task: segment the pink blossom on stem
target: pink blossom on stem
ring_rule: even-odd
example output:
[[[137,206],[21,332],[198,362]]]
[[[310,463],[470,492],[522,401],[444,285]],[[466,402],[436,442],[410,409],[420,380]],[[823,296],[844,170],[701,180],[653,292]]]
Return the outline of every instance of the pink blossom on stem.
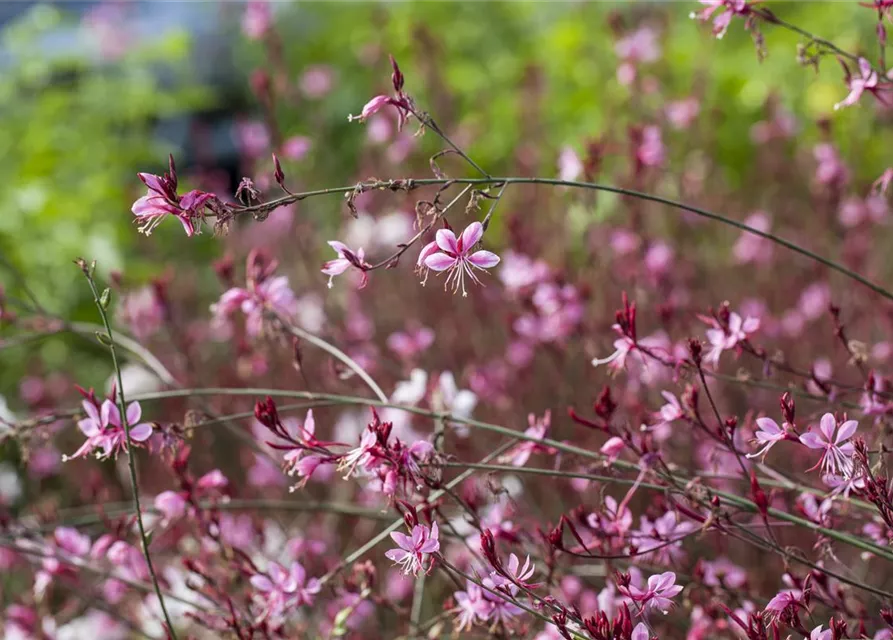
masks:
[[[841,101],[834,105],[835,110],[856,104],[859,100],[861,96],[866,90],[871,91],[877,88],[879,78],[877,73],[872,67],[869,61],[861,57],[858,59],[859,75],[853,75],[848,68],[846,70],[847,76],[846,80],[850,93]]]
[[[779,426],[775,421],[767,417],[761,417],[756,420],[759,429],[755,434],[755,442],[762,448],[753,453],[745,455],[748,458],[756,458],[765,455],[777,443],[787,438],[787,431]]]
[[[713,22],[713,32],[716,38],[721,39],[725,34],[731,22],[732,18],[736,15],[745,15],[748,11],[748,5],[747,0],[698,0],[703,5],[707,6],[699,12],[690,13],[690,17],[705,22],[712,18]]]
[[[365,262],[365,253],[362,247],[355,252],[344,244],[338,241],[329,241],[328,244],[338,253],[338,258],[325,262],[321,270],[323,273],[329,276],[328,287],[331,288],[333,284],[332,282],[334,277],[342,274],[350,268],[355,267],[362,273],[362,279],[359,288],[365,287],[368,281],[367,269],[372,266]]]
[[[127,448],[125,428],[122,423],[119,409],[111,400],[107,399],[99,406],[85,399],[82,404],[87,417],[78,422],[78,427],[87,438],[83,445],[71,456],[63,456],[63,461],[86,456],[98,449],[96,456],[100,459],[108,458]],[[126,417],[129,428],[131,441],[135,443],[145,442],[152,435],[153,427],[148,423],[140,423],[141,409],[138,402],[131,402],[126,409]]]
[[[648,579],[646,588],[641,588],[631,583],[628,587],[621,587],[620,590],[634,602],[644,606],[646,610],[657,610],[666,615],[672,605],[672,599],[684,589],[681,585],[676,585],[676,573],[669,571],[661,574],[653,575]]]
[[[216,303],[211,305],[210,309],[215,318],[216,323],[226,325],[230,317],[239,309],[246,317],[245,329],[250,337],[258,337],[263,331],[265,311],[270,310],[289,318],[294,317],[297,312],[297,300],[289,285],[288,276],[271,276],[277,266],[275,261],[265,262],[258,252],[252,252],[248,259],[248,267],[247,288],[234,287],[226,291]]]
[[[466,274],[474,283],[481,284],[474,272],[476,270],[484,271],[497,265],[500,261],[500,257],[490,251],[480,250],[472,253],[472,249],[483,237],[483,227],[480,222],[473,222],[466,228],[458,239],[452,230],[442,229],[437,231],[435,241],[427,245],[422,251],[425,267],[438,272],[448,271],[449,274],[445,282],[445,287],[449,286],[452,280],[454,292],[461,289],[463,296],[468,296],[465,287],[465,278]]]
[[[287,613],[287,609],[303,605],[312,605],[316,595],[321,589],[321,584],[317,578],[307,579],[306,571],[301,564],[294,562],[288,570],[278,563],[272,563],[266,574],[254,574],[250,579],[251,584],[257,592],[256,597],[262,608],[260,619],[272,618],[278,619]]]
[[[737,312],[730,313],[727,327],[721,327],[715,322],[715,328],[707,330],[706,334],[711,347],[703,360],[714,365],[718,365],[720,357],[723,351],[735,348],[739,343],[745,341],[749,335],[757,331],[760,325],[760,318],[750,317],[743,319]]]
[[[411,537],[399,532],[389,534],[399,548],[386,551],[385,556],[401,567],[404,573],[416,575],[422,569],[426,557],[440,550],[438,525],[435,521],[431,527],[421,524],[415,525],[411,532]]]
[[[140,224],[139,231],[148,236],[162,221],[168,215],[174,216],[181,222],[188,237],[197,233],[196,220],[200,223],[203,218],[205,207],[217,199],[213,194],[195,190],[190,191],[181,196],[177,194],[177,176],[172,155],[169,159],[170,171],[160,176],[147,173],[137,173],[138,177],[147,186],[147,194],[132,204],[132,213]]]
[[[517,445],[501,457],[500,461],[509,463],[514,466],[523,467],[534,452],[542,452],[554,454],[555,450],[550,447],[545,446],[535,441],[526,441]],[[537,418],[532,412],[528,416],[528,421],[529,427],[524,431],[525,435],[540,440],[546,437],[551,425],[551,411],[547,409],[542,418]]]
[[[854,444],[847,441],[855,434],[858,424],[856,420],[847,420],[838,426],[837,421],[833,414],[827,413],[820,418],[819,433],[811,431],[800,436],[800,442],[809,448],[822,450],[822,456],[819,462],[813,469],[821,466],[824,473],[838,475],[848,478],[852,477],[854,470],[854,463],[853,458],[855,450]]]
[[[476,583],[469,580],[465,591],[454,592],[453,596],[457,604],[459,613],[454,622],[456,631],[461,632],[469,630],[476,624],[482,623],[489,619],[493,608],[492,603],[484,597],[482,588]]]

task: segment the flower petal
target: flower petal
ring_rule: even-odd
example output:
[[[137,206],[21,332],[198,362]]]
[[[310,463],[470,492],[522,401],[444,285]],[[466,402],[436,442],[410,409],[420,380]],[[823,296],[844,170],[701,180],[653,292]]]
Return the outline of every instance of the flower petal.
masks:
[[[467,226],[461,236],[461,249],[463,253],[467,253],[471,248],[479,242],[483,235],[483,228],[480,222],[475,221]]]
[[[819,435],[813,432],[808,432],[800,436],[799,439],[802,444],[812,449],[824,449],[826,446],[826,441],[822,439]]]
[[[148,423],[142,423],[135,426],[130,429],[130,437],[133,442],[144,442],[152,435],[153,429],[152,425]]]
[[[441,229],[436,232],[436,245],[443,251],[457,255],[459,254],[458,246],[456,237],[453,231],[448,229]]]
[[[456,258],[451,257],[445,253],[439,252],[429,256],[425,260],[425,265],[426,267],[435,271],[440,272],[447,270],[453,267],[457,262]]]
[[[858,422],[854,420],[848,420],[842,424],[838,430],[837,436],[834,442],[839,445],[853,436],[858,426]]]
[[[141,416],[141,408],[138,402],[134,401],[129,404],[126,409],[127,425],[133,425],[139,423]]]
[[[825,413],[820,420],[820,430],[824,436],[824,439],[829,442],[833,442],[833,438],[836,425],[836,420],[832,413]]]
[[[479,268],[485,269],[495,267],[500,261],[500,257],[494,253],[486,250],[481,250],[476,252],[467,258],[468,262]]]

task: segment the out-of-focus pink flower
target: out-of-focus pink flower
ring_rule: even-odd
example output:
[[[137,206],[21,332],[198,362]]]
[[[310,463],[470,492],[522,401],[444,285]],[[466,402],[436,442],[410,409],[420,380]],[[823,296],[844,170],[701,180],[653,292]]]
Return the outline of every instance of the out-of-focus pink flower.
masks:
[[[759,450],[746,456],[748,458],[756,458],[764,455],[778,442],[785,440],[787,436],[786,430],[781,428],[775,421],[767,417],[761,417],[756,420],[759,429],[755,434],[755,441],[758,446],[763,446]]]
[[[561,148],[558,158],[558,163],[559,179],[563,181],[575,181],[583,174],[584,166],[579,156],[572,147],[567,145]]]
[[[181,222],[188,237],[197,233],[196,222],[200,224],[203,219],[205,206],[217,199],[215,195],[197,190],[192,190],[181,196],[177,194],[177,175],[172,155],[169,159],[170,172],[160,176],[147,173],[137,173],[138,177],[147,186],[147,194],[132,204],[132,210],[137,222],[142,223],[138,230],[148,236],[161,222],[168,215],[174,216]]]
[[[156,496],[154,503],[155,508],[161,513],[164,523],[166,524],[178,519],[186,514],[187,500],[181,492],[171,491],[164,491]]]
[[[469,630],[476,624],[483,623],[489,619],[493,608],[492,603],[484,598],[482,588],[477,584],[469,580],[465,591],[456,591],[453,595],[458,607],[459,613],[455,621],[455,630],[460,633]]]
[[[673,263],[674,253],[673,249],[668,243],[661,241],[657,241],[648,248],[644,257],[644,264],[648,272],[653,276],[660,277],[666,274],[671,268]]]
[[[799,310],[806,319],[811,320],[815,320],[819,318],[827,312],[831,301],[831,293],[830,288],[826,283],[820,282],[816,282],[804,289],[799,299],[798,306]]]
[[[600,449],[600,453],[606,456],[609,462],[614,462],[618,457],[620,453],[625,448],[626,444],[622,438],[616,436],[609,438]]]
[[[265,0],[253,0],[247,3],[242,18],[242,30],[246,37],[253,40],[257,40],[263,37],[269,29],[272,23],[272,14],[270,3]]]
[[[286,275],[249,282],[249,289],[233,288],[225,292],[217,303],[211,305],[211,311],[217,322],[225,322],[237,310],[241,310],[246,316],[246,330],[249,335],[255,337],[261,334],[264,320],[264,311],[270,309],[291,318],[296,312],[296,300],[293,292],[290,287]]]
[[[861,96],[866,90],[871,91],[877,88],[879,78],[877,73],[872,67],[870,63],[867,59],[861,57],[858,59],[859,75],[852,75],[849,69],[846,69],[847,75],[846,81],[850,92],[843,100],[834,105],[835,110],[856,104],[859,100]]]
[[[299,78],[299,86],[301,91],[305,97],[313,99],[320,99],[330,92],[334,84],[334,73],[331,67],[324,65],[314,65],[306,68]]]
[[[424,255],[424,267],[439,272],[450,271],[445,283],[445,287],[449,286],[452,280],[454,292],[461,289],[463,296],[467,296],[465,285],[466,274],[474,283],[481,284],[474,270],[484,271],[497,265],[500,261],[500,257],[490,251],[480,250],[472,253],[472,249],[483,237],[483,227],[480,222],[473,222],[466,227],[458,240],[452,230],[442,229],[437,231],[435,240],[424,247],[421,255]]]
[[[433,344],[435,336],[434,331],[427,327],[420,327],[404,332],[395,332],[390,335],[387,340],[388,347],[402,358],[411,358],[426,350]]]
[[[849,171],[842,161],[836,148],[831,143],[820,143],[815,146],[813,150],[813,154],[817,164],[815,176],[816,181],[822,185],[835,186],[839,188],[846,185],[849,180]]]
[[[508,249],[502,259],[502,267],[499,271],[499,278],[505,288],[513,292],[533,286],[542,282],[550,277],[551,271],[549,265],[542,260],[535,260],[526,255]]]
[[[312,140],[305,136],[296,135],[291,137],[284,141],[281,152],[282,157],[295,161],[302,160],[312,147]]]
[[[846,478],[852,477],[854,469],[853,457],[855,450],[854,444],[847,441],[855,434],[858,424],[855,420],[847,420],[838,427],[836,418],[830,413],[826,413],[820,418],[819,433],[811,431],[800,436],[800,442],[809,448],[822,450],[822,456],[819,462],[813,469],[821,466],[824,473],[840,475]]]
[[[743,231],[733,248],[732,252],[736,262],[740,264],[754,263],[759,264],[765,264],[771,259],[773,252],[772,244],[767,239],[747,231]],[[767,212],[759,211],[752,214],[745,219],[744,224],[757,230],[765,233],[769,231],[771,226],[771,220]]]
[[[639,622],[633,630],[631,636],[631,640],[650,640],[651,636],[647,626],[643,622]]]
[[[100,448],[96,455],[100,460],[127,449],[127,439],[118,407],[110,400],[106,399],[99,407],[87,400],[81,402],[87,417],[78,422],[78,427],[87,438],[83,445],[71,456],[63,456],[63,461],[85,456]],[[140,423],[141,409],[138,402],[131,402],[126,409],[126,417],[129,428],[131,441],[135,443],[145,442],[152,435],[153,427],[148,423]]]
[[[518,467],[524,466],[533,453],[540,452],[551,454],[556,452],[553,448],[545,446],[538,442],[545,438],[551,426],[551,410],[546,410],[541,419],[531,412],[528,416],[529,427],[524,431],[524,435],[535,439],[518,444],[501,457],[500,461],[507,462]]]
[[[640,529],[635,534],[635,539],[640,552],[643,556],[652,558],[655,562],[671,565],[681,560],[684,556],[682,549],[682,539],[695,530],[694,523],[687,521],[680,521],[676,512],[671,510],[652,521],[645,516],[641,516]]]
[[[757,331],[760,325],[759,319],[754,317],[741,318],[739,314],[732,312],[729,316],[728,326],[724,328],[719,327],[707,330],[706,334],[710,345],[710,350],[704,358],[705,362],[711,363],[716,367],[723,351],[734,348],[741,342],[747,339],[749,335]]]
[[[657,38],[657,34],[651,27],[643,26],[617,41],[615,45],[615,52],[621,62],[617,70],[618,81],[623,85],[629,85],[635,80],[637,64],[655,62],[660,56],[660,48]]]
[[[684,589],[681,585],[676,585],[676,573],[669,571],[649,577],[646,588],[640,588],[633,584],[626,588],[621,589],[621,592],[626,591],[626,595],[635,602],[639,603],[649,610],[657,610],[666,614],[672,605],[672,599]]]
[[[146,286],[123,297],[118,312],[120,320],[129,327],[134,336],[140,340],[144,340],[151,336],[159,330],[165,321],[165,309],[154,287]]]
[[[665,162],[665,148],[663,142],[660,128],[656,125],[649,125],[642,130],[640,139],[636,151],[636,157],[639,163],[645,167],[659,167]]]
[[[278,563],[271,563],[268,572],[264,574],[254,574],[250,579],[251,584],[257,592],[257,600],[263,609],[262,620],[268,617],[278,620],[285,614],[287,609],[305,605],[312,605],[316,595],[321,589],[321,584],[317,578],[307,579],[306,571],[301,564],[294,562],[288,570]]]
[[[224,489],[229,485],[229,481],[220,469],[215,469],[203,475],[196,483],[197,488],[205,491],[214,490],[220,490]]]
[[[641,240],[638,235],[633,232],[626,229],[617,229],[611,232],[609,243],[612,250],[616,255],[621,256],[630,254],[637,250],[641,244]]]
[[[394,532],[390,534],[393,541],[397,544],[399,548],[386,551],[385,556],[401,567],[404,573],[416,575],[423,568],[424,560],[431,554],[438,552],[440,548],[438,527],[435,521],[431,527],[421,524],[414,525],[410,537],[400,532]]]
[[[665,108],[665,113],[668,121],[674,129],[681,130],[688,129],[700,113],[700,104],[697,98],[689,97],[681,100],[669,102]]]

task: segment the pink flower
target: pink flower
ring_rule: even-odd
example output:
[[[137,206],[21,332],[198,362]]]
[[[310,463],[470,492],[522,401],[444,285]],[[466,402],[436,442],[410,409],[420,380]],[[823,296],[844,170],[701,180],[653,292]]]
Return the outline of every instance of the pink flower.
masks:
[[[636,158],[642,166],[649,167],[659,167],[665,162],[665,148],[662,141],[661,132],[660,128],[654,124],[646,127],[642,131],[638,146],[636,152]]]
[[[496,266],[501,259],[491,251],[481,250],[471,253],[472,248],[480,241],[483,235],[483,228],[480,222],[474,222],[466,227],[458,240],[452,230],[442,229],[437,231],[435,241],[428,244],[422,251],[425,267],[438,272],[451,271],[444,285],[448,287],[452,279],[454,292],[461,288],[463,296],[468,296],[465,287],[465,278],[466,274],[474,283],[481,284],[473,270],[485,270]]]
[[[303,605],[312,605],[316,594],[321,590],[321,583],[315,578],[307,579],[306,571],[301,564],[294,562],[289,570],[277,563],[272,563],[267,574],[255,574],[250,579],[251,584],[257,592],[257,599],[263,607],[262,619],[269,617],[277,619],[284,615],[288,609]]]
[[[483,591],[479,585],[469,580],[465,591],[454,592],[453,596],[458,606],[459,614],[455,621],[457,632],[469,630],[476,624],[481,623],[489,619],[493,609],[492,603],[483,597]]]
[[[801,599],[803,595],[802,591],[798,589],[786,589],[781,591],[771,599],[764,609],[765,612],[776,614],[780,614],[789,607],[799,607],[804,606]]]
[[[247,3],[242,20],[242,28],[243,32],[249,39],[256,40],[260,39],[268,30],[271,24],[272,20],[271,8],[268,1],[263,0],[253,0]]]
[[[669,102],[665,108],[665,112],[667,119],[673,128],[679,130],[688,129],[700,113],[700,104],[697,98],[690,97],[677,101]]]
[[[584,170],[584,166],[580,158],[573,148],[566,145],[561,150],[558,157],[558,161],[559,179],[563,181],[575,181],[581,176]]]
[[[631,640],[650,640],[651,636],[647,626],[643,622],[639,622],[633,630],[631,636]]]
[[[170,171],[161,176],[145,173],[138,173],[138,177],[148,188],[146,195],[138,199],[132,206],[132,211],[137,221],[142,223],[138,230],[148,236],[161,222],[166,216],[171,215],[179,219],[189,238],[197,232],[194,221],[203,219],[205,207],[210,203],[216,201],[216,197],[212,194],[196,190],[191,191],[181,196],[177,195],[177,175],[172,155],[169,159]]]
[[[412,100],[403,90],[404,78],[393,56],[389,56],[393,71],[391,78],[395,93],[394,97],[383,95],[376,96],[367,102],[359,116],[349,115],[347,120],[364,122],[386,106],[392,106],[396,109],[398,116],[398,131],[400,131],[412,113]]]
[[[312,99],[318,99],[323,97],[330,92],[334,83],[334,75],[332,69],[325,65],[315,65],[306,68],[301,75],[299,82],[300,89],[305,96]]]
[[[818,183],[824,185],[830,185],[840,187],[844,186],[849,180],[849,172],[840,157],[835,147],[829,143],[822,143],[815,146],[813,150],[813,155],[817,163],[815,178]]]
[[[705,362],[717,365],[723,351],[733,348],[746,339],[751,334],[758,330],[760,325],[760,319],[753,317],[749,317],[743,320],[739,314],[732,312],[729,316],[728,328],[715,328],[707,330],[706,334],[710,345],[710,350],[704,358]]]
[[[186,499],[181,492],[169,491],[164,491],[156,496],[154,503],[155,508],[162,514],[163,522],[166,524],[183,516],[186,512],[187,503]]]
[[[387,346],[398,355],[404,358],[410,358],[426,350],[433,344],[435,335],[432,329],[425,327],[419,327],[405,332],[395,332],[390,335],[387,340]]]
[[[289,285],[287,276],[271,277],[277,265],[275,261],[266,262],[257,252],[253,252],[248,258],[247,288],[234,287],[225,292],[218,301],[209,307],[218,325],[228,326],[229,317],[239,310],[246,316],[245,328],[249,336],[256,337],[262,333],[264,322],[264,312],[270,310],[289,318],[293,317],[297,312],[297,300]]]
[[[283,142],[282,147],[282,156],[291,160],[296,161],[300,160],[309,152],[312,147],[312,143],[311,139],[305,136],[292,136]]]
[[[713,32],[716,38],[721,39],[725,34],[731,22],[732,18],[736,15],[745,15],[748,11],[747,0],[698,0],[701,4],[706,5],[706,8],[697,13],[692,13],[689,17],[705,22],[713,16]],[[714,18],[713,14],[719,10],[719,12]]]
[[[819,433],[811,431],[800,436],[800,442],[811,449],[819,449],[823,450],[822,456],[819,463],[813,469],[821,465],[823,472],[827,474],[841,475],[845,478],[852,477],[854,469],[853,457],[855,448],[853,442],[847,442],[854,434],[858,426],[857,420],[849,420],[838,426],[834,415],[830,413],[825,413],[820,420]]]
[[[755,420],[760,430],[755,433],[755,440],[757,444],[763,448],[751,454],[747,454],[746,458],[755,458],[764,455],[778,442],[785,440],[787,436],[786,430],[781,428],[775,421],[767,417],[762,417]]]
[[[535,441],[525,441],[516,446],[504,455],[500,460],[509,462],[514,466],[520,467],[524,466],[534,452],[556,453],[554,449],[545,446]],[[525,431],[525,435],[540,440],[545,438],[551,424],[551,411],[547,409],[542,418],[538,419],[532,412],[528,416],[528,421],[529,427]]]
[[[522,567],[518,557],[512,553],[504,570],[507,575],[503,575],[494,570],[490,573],[489,578],[495,588],[502,588],[512,593],[512,595],[516,594],[519,589],[519,585],[530,587],[529,581],[535,572],[535,568],[528,555]]]
[[[402,567],[403,573],[416,575],[423,566],[425,556],[440,551],[438,524],[434,522],[431,528],[421,524],[414,526],[411,533],[411,537],[399,532],[389,534],[399,548],[390,550],[385,553],[386,557]]]
[[[823,625],[819,625],[812,630],[809,637],[809,640],[833,640],[833,634],[831,629],[823,630]]]
[[[87,417],[78,422],[78,427],[87,438],[84,444],[71,456],[63,456],[63,461],[85,456],[97,449],[102,449],[97,455],[100,460],[126,449],[126,439],[125,428],[122,424],[119,409],[111,400],[106,399],[100,407],[87,400],[81,402]],[[138,402],[132,402],[126,409],[126,417],[130,432],[131,441],[137,443],[145,442],[152,434],[153,428],[150,423],[139,423],[141,416],[141,409]]]
[[[335,276],[340,275],[347,271],[350,267],[354,267],[360,270],[362,274],[362,280],[359,288],[363,288],[367,284],[368,280],[367,269],[370,265],[364,261],[365,254],[363,249],[361,248],[354,252],[344,244],[338,241],[331,241],[327,243],[335,250],[339,257],[336,259],[325,262],[321,270],[323,274],[330,275],[327,287],[332,288],[332,281]]]
[[[147,286],[137,291],[127,294],[122,300],[118,310],[119,319],[127,325],[137,339],[144,340],[157,332],[165,322],[165,308],[155,287]]]
[[[646,588],[642,589],[632,584],[627,588],[622,588],[621,591],[635,602],[642,604],[648,610],[657,610],[666,614],[672,604],[672,599],[682,591],[683,587],[675,584],[676,574],[671,571],[649,577]]]
[[[732,252],[736,262],[740,264],[754,263],[758,264],[768,262],[771,258],[773,251],[771,243],[766,239],[744,230],[734,246]],[[761,232],[766,232],[770,230],[771,221],[769,215],[761,210],[749,216],[743,223]]]
[[[865,90],[873,91],[878,85],[878,74],[873,69],[869,61],[864,58],[860,57],[858,61],[859,71],[860,76],[852,76],[848,68],[846,69],[847,75],[846,81],[850,92],[845,99],[834,105],[834,110],[853,105],[858,101]]]

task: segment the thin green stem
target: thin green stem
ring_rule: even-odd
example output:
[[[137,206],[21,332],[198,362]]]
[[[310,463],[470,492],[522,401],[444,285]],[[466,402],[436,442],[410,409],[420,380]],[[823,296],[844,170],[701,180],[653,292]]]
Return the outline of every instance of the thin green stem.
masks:
[[[149,542],[142,516],[139,494],[139,487],[137,477],[136,459],[133,449],[124,391],[122,374],[117,357],[113,333],[106,311],[107,297],[104,303],[98,291],[93,275],[93,269],[81,258],[77,263],[81,268],[88,282],[105,331],[117,382],[117,400],[124,429],[127,448],[127,459],[129,472],[133,493],[133,500],[143,553],[146,561],[148,570],[167,628],[167,632],[173,640],[177,640],[177,635],[168,613],[154,567],[149,549]]]

